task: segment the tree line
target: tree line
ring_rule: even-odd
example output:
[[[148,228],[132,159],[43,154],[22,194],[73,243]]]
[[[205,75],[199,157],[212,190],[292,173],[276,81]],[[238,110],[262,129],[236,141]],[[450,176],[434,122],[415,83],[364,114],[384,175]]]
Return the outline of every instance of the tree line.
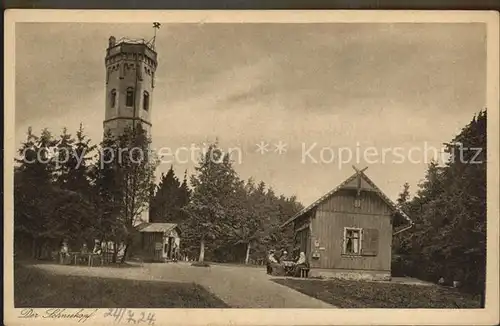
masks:
[[[194,173],[191,177],[192,193],[189,203],[182,209],[189,217],[182,225],[188,253],[192,256],[197,256],[199,261],[206,260],[232,262],[256,262],[264,258],[267,250],[271,247],[292,249],[293,241],[293,234],[291,228],[282,231],[279,227],[283,222],[303,208],[295,196],[287,197],[283,195],[278,195],[262,181],[257,183],[251,178],[247,180],[242,180],[234,169],[229,153],[225,153],[215,144],[210,145],[208,149],[200,159]]]
[[[160,162],[149,149],[151,140],[140,125],[129,127],[117,138],[107,131],[99,145],[93,145],[81,126],[73,137],[65,127],[59,136],[54,136],[48,129],[44,129],[36,136],[30,127],[25,140],[19,148],[14,173],[14,227],[15,249],[17,253],[30,253],[33,258],[47,257],[50,251],[58,248],[63,238],[77,246],[84,243],[89,244],[95,240],[125,245],[122,261],[134,254],[132,245],[137,234],[135,227],[145,212],[149,212],[150,222],[178,223],[182,231],[182,249],[185,254],[198,260],[237,261],[245,262],[256,261],[263,257],[268,246],[289,247],[292,242],[290,230],[282,233],[278,226],[303,207],[295,198],[278,195],[263,182],[256,183],[251,179],[243,182],[234,169],[230,157],[222,152],[216,143],[212,144],[200,159],[193,175],[189,177],[185,171],[182,183],[175,175],[172,165],[167,174],[162,174],[157,185],[154,179],[154,172]],[[117,261],[119,248],[115,245],[112,260]]]
[[[111,242],[124,245],[124,259],[136,233],[134,226],[147,207],[154,183],[154,171],[157,165],[157,160],[149,151],[150,139],[140,125],[126,128],[121,136],[115,138],[108,130],[99,145],[92,144],[81,124],[74,137],[64,128],[60,136],[56,137],[47,129],[43,129],[38,136],[29,128],[26,138],[19,149],[14,172],[14,236],[16,253],[25,253],[29,250],[34,258],[47,257],[50,251],[58,247],[63,239],[77,245],[92,242],[96,239],[103,243]],[[118,245],[114,245],[112,261],[116,261],[118,253]],[[135,149],[132,151],[123,151],[123,149]]]
[[[303,207],[294,196],[288,197],[277,194],[263,182],[242,179],[234,169],[230,156],[222,151],[216,143],[212,144],[199,160],[192,176],[185,174],[182,183],[175,175],[173,167],[155,183],[154,173],[159,161],[148,149],[151,141],[142,128],[127,128],[119,138],[106,133],[101,143],[94,146],[80,125],[74,136],[65,129],[56,137],[46,129],[36,136],[30,128],[19,150],[14,173],[14,235],[16,252],[29,252],[35,259],[44,256],[49,248],[57,247],[63,238],[75,243],[90,242],[96,239],[125,244],[125,256],[135,254],[129,251],[136,232],[134,225],[147,210],[152,222],[165,222],[178,223],[182,231],[182,251],[193,259],[232,262],[256,262],[263,258],[269,247],[293,249],[293,234],[291,229],[280,230],[278,226]],[[465,288],[484,293],[486,262],[486,110],[480,112],[445,146],[449,159],[445,164],[431,163],[414,196],[410,198],[409,184],[405,184],[397,203],[415,222],[414,228],[395,236],[393,273],[436,281],[440,278],[461,281]],[[143,151],[119,155],[122,148],[139,148]],[[113,259],[117,259],[116,246]]]
[[[484,294],[486,266],[486,180],[487,140],[486,135],[487,115],[486,110],[482,110],[444,147],[449,159],[441,165],[434,161],[429,164],[425,177],[419,185],[414,196],[410,199],[410,188],[407,182],[398,198],[398,205],[411,216],[415,224],[414,228],[397,235],[394,240],[394,272],[433,281],[443,278],[447,282],[460,281],[466,289]]]

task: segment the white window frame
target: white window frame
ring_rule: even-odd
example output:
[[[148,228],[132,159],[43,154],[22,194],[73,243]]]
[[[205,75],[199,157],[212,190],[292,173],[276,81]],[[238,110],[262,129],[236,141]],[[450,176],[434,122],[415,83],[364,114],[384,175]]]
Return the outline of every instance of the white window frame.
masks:
[[[361,256],[362,250],[362,246],[363,228],[355,227],[344,227],[343,238],[343,242],[342,253],[343,255],[352,256]],[[347,232],[348,230],[357,231],[359,232],[359,239],[358,252],[356,253],[349,253],[346,251],[347,247]]]

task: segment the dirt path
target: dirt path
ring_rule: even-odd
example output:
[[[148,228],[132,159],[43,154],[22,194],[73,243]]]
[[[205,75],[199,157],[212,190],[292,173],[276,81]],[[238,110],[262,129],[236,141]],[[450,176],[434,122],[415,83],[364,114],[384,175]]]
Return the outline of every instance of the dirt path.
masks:
[[[209,267],[194,267],[186,263],[168,263],[166,264],[146,264],[142,267],[112,268],[106,267],[96,267],[92,268],[77,266],[49,265],[37,265],[37,267],[55,273],[87,276],[104,277],[177,282],[193,282],[201,285],[232,307],[237,308],[335,308],[324,302],[308,296],[274,282],[266,273],[264,268],[256,268],[240,266],[220,265],[213,265]]]

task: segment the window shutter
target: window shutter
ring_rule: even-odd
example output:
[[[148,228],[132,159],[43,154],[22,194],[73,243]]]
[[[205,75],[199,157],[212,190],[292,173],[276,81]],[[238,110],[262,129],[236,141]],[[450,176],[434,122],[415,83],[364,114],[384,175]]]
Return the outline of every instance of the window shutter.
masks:
[[[379,234],[378,229],[364,229],[363,231],[362,246],[362,255],[369,256],[376,256],[378,253],[378,248]]]
[[[346,236],[347,230],[345,227],[343,231],[342,246],[342,254],[345,254],[346,252]]]

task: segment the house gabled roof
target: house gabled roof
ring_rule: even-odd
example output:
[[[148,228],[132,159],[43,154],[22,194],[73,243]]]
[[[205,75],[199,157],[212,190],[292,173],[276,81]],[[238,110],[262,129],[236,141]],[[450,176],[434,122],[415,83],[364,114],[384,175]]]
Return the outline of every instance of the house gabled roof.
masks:
[[[160,232],[165,233],[169,232],[174,229],[176,229],[178,225],[173,223],[141,223],[135,228],[140,232],[151,233],[156,232]]]
[[[328,199],[337,192],[342,189],[351,188],[351,185],[356,182],[356,180],[359,176],[358,183],[358,187],[361,186],[361,190],[369,188],[371,192],[372,191],[378,194],[383,201],[394,211],[398,213],[411,224],[413,224],[413,222],[407,214],[397,207],[395,203],[386,196],[362,170],[358,170],[355,168],[356,172],[350,177],[336,187],[302,210],[282,224],[281,227],[284,227],[292,222],[296,219],[311,211],[311,210],[315,208]]]

